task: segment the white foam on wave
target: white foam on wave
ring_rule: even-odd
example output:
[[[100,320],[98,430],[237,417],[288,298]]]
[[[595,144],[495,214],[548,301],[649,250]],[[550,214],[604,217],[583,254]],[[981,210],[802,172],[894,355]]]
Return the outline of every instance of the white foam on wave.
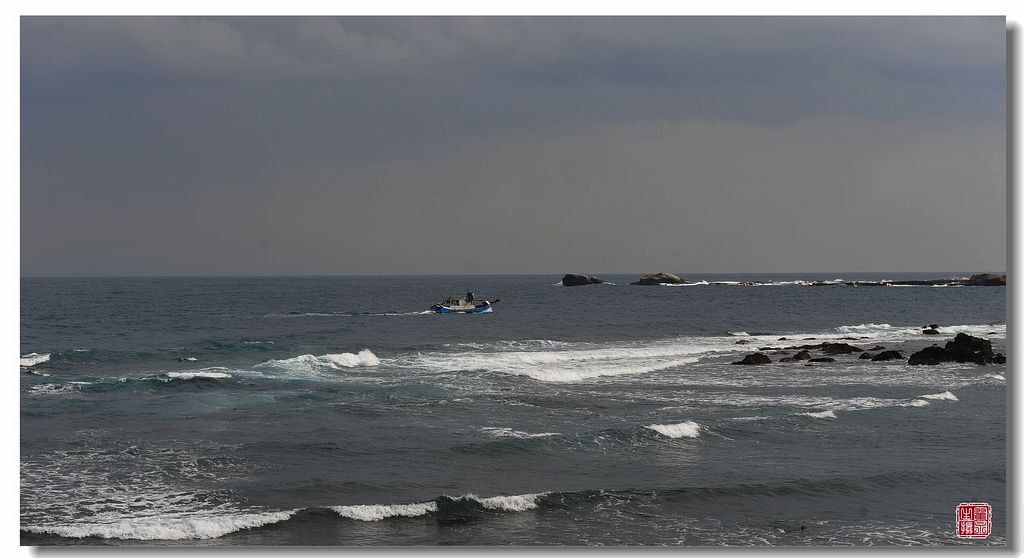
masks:
[[[749,336],[750,334],[744,331],[739,331],[737,332],[730,332],[730,335],[737,336]]]
[[[537,508],[539,504],[539,498],[548,494],[548,491],[543,493],[503,496],[484,497],[484,498],[469,495],[466,497],[479,501],[485,508],[490,509],[508,511],[524,511]]]
[[[23,530],[39,533],[48,533],[71,538],[98,537],[108,539],[141,540],[171,540],[212,539],[237,531],[275,523],[289,519],[297,510],[277,512],[241,513],[216,514],[191,516],[187,515],[156,515],[148,517],[124,519],[108,522],[88,522],[53,525],[34,525],[22,526]]]
[[[676,439],[684,437],[691,438],[696,438],[700,435],[701,427],[699,424],[693,421],[685,421],[685,422],[673,424],[651,424],[644,427],[667,437]]]
[[[929,401],[922,399],[913,399],[909,401],[902,404],[900,406],[913,407],[921,407],[930,405]]]
[[[607,345],[594,348],[582,344],[575,348],[565,348],[547,351],[526,350],[522,351],[476,351],[452,353],[445,352],[421,354],[411,358],[399,360],[396,364],[446,371],[479,370],[529,377],[541,381],[555,383],[567,383],[584,381],[602,377],[642,374],[691,363],[698,361],[697,355],[707,352],[705,347],[672,343],[657,343],[636,345]]]
[[[187,372],[167,372],[166,374],[169,379],[188,380],[199,378],[221,379],[232,378],[231,374],[223,372],[207,371],[191,371]]]
[[[480,429],[492,436],[500,438],[508,437],[524,439],[557,436],[561,433],[554,432],[530,433],[519,431],[504,427],[484,427]]]
[[[818,412],[809,412],[797,413],[802,416],[806,416],[811,418],[828,419],[836,419],[837,417],[834,411],[830,410]]]
[[[393,517],[416,517],[437,511],[437,504],[433,501],[414,503],[379,505],[363,505],[333,506],[329,508],[343,517],[356,520],[370,522],[379,521]],[[532,494],[484,497],[480,497],[473,494],[450,498],[455,500],[466,499],[476,501],[486,509],[518,512],[537,508],[539,504],[539,498],[550,493],[545,492]]]
[[[383,505],[364,505],[334,506],[330,509],[342,516],[351,519],[370,522],[377,521],[392,517],[415,517],[437,511],[437,507],[434,501],[418,503]]]
[[[29,367],[49,361],[52,353],[45,353],[41,354],[33,352],[28,354],[20,356],[20,367]]]
[[[27,390],[33,394],[44,395],[50,395],[77,392],[81,391],[82,386],[91,385],[91,382],[74,381],[60,384],[54,383],[49,383],[32,386]]]
[[[273,359],[263,363],[257,364],[254,368],[258,370],[264,369],[281,370],[288,372],[311,373],[315,374],[344,368],[367,367],[377,366],[381,363],[376,355],[368,349],[364,349],[357,353],[350,353],[328,354],[317,356],[309,354],[300,355],[292,358],[279,360]]]
[[[934,394],[923,395],[919,396],[920,399],[933,400],[960,401],[954,394],[947,390],[943,392]]]
[[[1003,375],[997,374],[987,374],[983,377],[1000,381],[1005,381],[1005,377]]]

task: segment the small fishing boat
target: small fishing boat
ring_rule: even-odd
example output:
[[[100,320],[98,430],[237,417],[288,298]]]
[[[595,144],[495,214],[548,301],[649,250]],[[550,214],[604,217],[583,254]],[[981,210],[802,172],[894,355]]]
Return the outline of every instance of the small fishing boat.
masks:
[[[449,297],[442,302],[431,306],[431,310],[437,313],[487,313],[493,311],[493,305],[501,300],[496,298],[493,302],[487,300],[477,301],[473,293],[469,291],[463,298]]]

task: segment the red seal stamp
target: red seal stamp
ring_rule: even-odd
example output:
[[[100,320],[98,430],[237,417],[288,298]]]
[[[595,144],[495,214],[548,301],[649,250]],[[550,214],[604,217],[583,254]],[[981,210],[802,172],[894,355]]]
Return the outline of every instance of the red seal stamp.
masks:
[[[956,531],[957,537],[964,539],[983,539],[989,536],[992,530],[992,513],[991,506],[986,503],[960,503],[956,509]]]

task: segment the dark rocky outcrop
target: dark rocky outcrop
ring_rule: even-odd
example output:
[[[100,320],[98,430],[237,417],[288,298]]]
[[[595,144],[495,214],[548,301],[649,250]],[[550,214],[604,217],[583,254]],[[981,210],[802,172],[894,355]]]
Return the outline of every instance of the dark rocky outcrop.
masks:
[[[928,328],[930,329],[924,329],[921,334],[930,335],[937,335],[941,333],[938,330],[933,328]]]
[[[935,365],[950,361],[949,355],[944,348],[936,346],[930,346],[912,354],[909,358],[909,365]]]
[[[848,354],[856,352],[862,352],[863,349],[844,343],[822,343],[820,349],[826,354]]]
[[[569,274],[565,274],[562,279],[561,282],[563,286],[579,286],[593,284],[599,284],[608,283],[605,280],[592,276]]]
[[[991,363],[994,356],[989,340],[971,336],[963,333],[958,333],[954,339],[946,343],[945,348],[953,357],[954,361],[960,363],[972,362],[979,364],[984,364]]]
[[[896,360],[902,360],[904,357],[900,351],[892,350],[888,350],[877,354],[871,358],[871,361],[874,362]]]
[[[666,284],[682,284],[687,282],[675,274],[664,272],[648,274],[642,275],[640,279],[629,284],[632,285],[657,285],[665,283]]]
[[[758,350],[763,352],[766,351],[781,351],[785,349],[782,347],[777,347],[767,346],[765,347],[759,347]]]
[[[948,362],[986,364],[993,363],[995,356],[992,352],[990,341],[962,333],[958,333],[954,339],[946,343],[944,347],[933,346],[925,348],[912,355],[909,360],[909,364],[914,365],[920,364],[931,365]]]
[[[749,344],[752,342],[749,340],[743,339],[735,342],[735,344]]]
[[[1006,357],[1001,353],[997,353],[997,354],[993,356],[992,361],[993,364],[1005,364],[1006,362]]]
[[[810,362],[816,362],[827,363],[836,362],[836,359],[829,357],[819,357],[817,358],[812,358],[807,361]]]
[[[761,353],[753,353],[745,356],[741,361],[733,362],[734,365],[754,365],[771,363],[772,361],[768,356]]]
[[[860,359],[872,359],[874,355],[871,354],[871,353],[865,352],[858,357]]]
[[[995,274],[982,273],[973,275],[962,283],[966,286],[1006,286],[1006,274],[999,275]]]

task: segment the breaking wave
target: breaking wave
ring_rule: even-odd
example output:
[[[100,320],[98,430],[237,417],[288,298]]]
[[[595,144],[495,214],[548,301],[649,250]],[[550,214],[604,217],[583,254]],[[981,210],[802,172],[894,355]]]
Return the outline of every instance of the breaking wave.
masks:
[[[691,438],[697,438],[700,434],[701,427],[698,423],[690,421],[674,424],[653,424],[644,427],[667,437],[676,439],[684,437]]]
[[[488,434],[497,438],[518,438],[523,439],[557,436],[561,434],[556,432],[530,433],[521,431],[517,431],[510,428],[502,427],[483,427],[482,430]]]
[[[166,375],[169,379],[176,380],[190,380],[199,378],[220,379],[232,378],[231,374],[223,372],[211,371],[192,371],[188,372],[167,372]]]
[[[811,418],[828,419],[836,419],[837,417],[834,411],[830,410],[818,412],[809,412],[797,413],[802,416],[806,416]]]
[[[108,539],[143,540],[169,540],[212,539],[240,530],[254,528],[287,520],[298,510],[293,511],[249,513],[169,516],[161,515],[104,522],[89,522],[50,526],[23,526],[21,530],[37,533],[48,533],[70,538],[98,537]]]
[[[959,401],[959,399],[952,393],[947,390],[941,393],[931,394],[919,396],[920,399],[933,400]]]
[[[471,494],[456,497],[442,496],[432,501],[415,503],[380,505],[354,505],[329,507],[331,510],[345,518],[368,522],[379,521],[393,517],[417,517],[432,513],[459,511],[470,511],[477,509],[518,512],[538,508],[540,498],[550,493],[542,493],[504,496],[482,497]]]
[[[274,359],[256,365],[255,369],[271,369],[287,371],[314,372],[318,371],[335,370],[345,368],[366,367],[379,365],[380,361],[374,353],[368,349],[364,349],[357,353],[350,353],[328,354],[318,356],[306,354],[291,358],[278,360]]]
[[[41,354],[33,352],[26,355],[21,355],[20,360],[20,367],[29,367],[49,361],[51,357],[51,353],[45,353]]]

